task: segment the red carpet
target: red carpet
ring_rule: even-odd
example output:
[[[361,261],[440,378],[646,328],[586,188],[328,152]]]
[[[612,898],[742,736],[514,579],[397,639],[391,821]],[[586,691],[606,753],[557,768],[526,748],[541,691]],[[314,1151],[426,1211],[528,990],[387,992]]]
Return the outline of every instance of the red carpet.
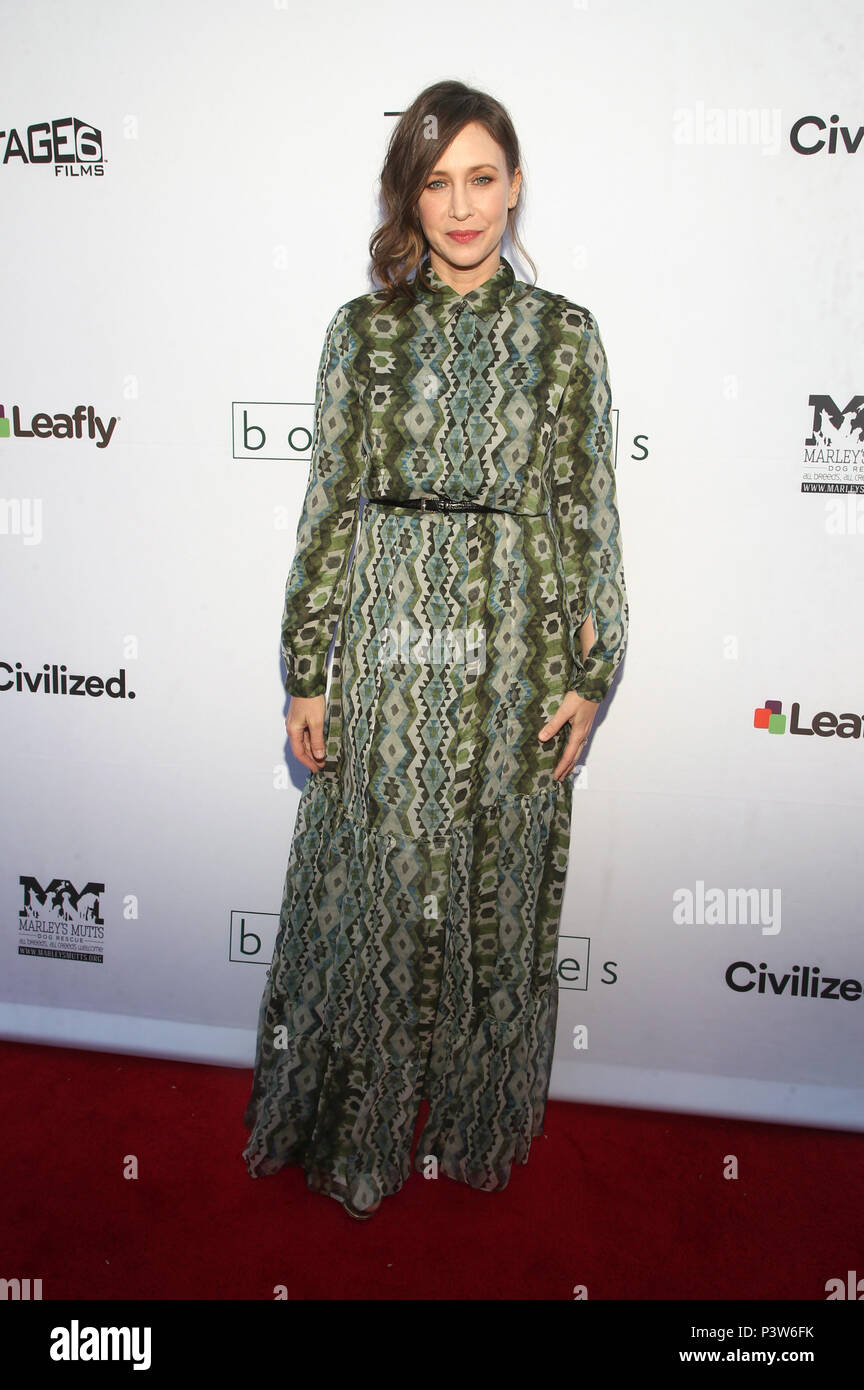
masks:
[[[5,1121],[1,1277],[42,1278],[42,1299],[271,1300],[282,1285],[290,1299],[572,1299],[574,1286],[586,1285],[589,1299],[824,1299],[826,1279],[864,1272],[860,1196],[864,1182],[864,1137],[860,1134],[558,1102],[548,1103],[545,1136],[534,1141],[527,1166],[515,1165],[509,1186],[497,1194],[474,1191],[445,1177],[429,1182],[418,1173],[366,1223],[353,1222],[333,1199],[310,1193],[300,1168],[252,1180],[240,1156],[247,1135],[240,1121],[251,1084],[251,1071],[0,1042],[0,1080]],[[724,1158],[737,1156],[740,1178],[724,1180]],[[138,1162],[137,1180],[123,1177],[130,1154]]]

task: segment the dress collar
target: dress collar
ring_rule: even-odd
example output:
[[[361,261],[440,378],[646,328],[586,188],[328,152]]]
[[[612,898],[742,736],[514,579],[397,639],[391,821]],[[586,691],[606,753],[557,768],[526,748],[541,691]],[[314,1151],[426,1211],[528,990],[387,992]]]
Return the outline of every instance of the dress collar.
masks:
[[[433,290],[427,290],[416,278],[415,285],[418,294],[427,302],[431,303],[448,317],[458,312],[463,304],[467,304],[476,315],[485,318],[494,316],[505,304],[512,291],[515,279],[512,265],[501,255],[498,266],[492,276],[480,285],[463,295],[456,291],[442,279],[433,268],[428,258],[423,263],[423,270]]]

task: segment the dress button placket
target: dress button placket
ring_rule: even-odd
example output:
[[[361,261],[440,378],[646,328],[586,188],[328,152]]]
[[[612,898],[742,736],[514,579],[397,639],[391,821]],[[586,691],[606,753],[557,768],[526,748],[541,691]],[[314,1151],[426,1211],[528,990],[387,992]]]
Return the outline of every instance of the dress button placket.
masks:
[[[475,375],[474,362],[474,352],[477,330],[476,320],[471,307],[467,302],[463,302],[457,315],[456,326],[457,337],[467,360],[467,370],[464,377],[465,388],[460,413],[460,420],[462,439],[462,450],[460,463],[464,464],[467,452],[471,407],[471,389]],[[460,492],[464,490],[464,473],[458,480]],[[464,355],[460,352],[460,361]]]

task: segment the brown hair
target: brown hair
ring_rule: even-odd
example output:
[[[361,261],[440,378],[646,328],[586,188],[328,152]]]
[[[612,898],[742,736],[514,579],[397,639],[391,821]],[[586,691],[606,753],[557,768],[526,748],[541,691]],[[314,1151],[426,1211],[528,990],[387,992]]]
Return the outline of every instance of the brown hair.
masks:
[[[413,304],[418,297],[409,277],[416,271],[422,285],[429,287],[419,267],[429,248],[416,207],[428,177],[442,153],[464,126],[474,121],[482,125],[502,148],[510,180],[521,163],[518,141],[509,113],[495,98],[455,80],[444,80],[425,88],[402,115],[391,136],[380,178],[385,218],[373,234],[369,244],[373,273],[385,292],[385,303],[389,305],[399,296]],[[536,279],[536,267],[518,237],[516,225],[524,183],[524,175],[515,206],[508,211],[506,232],[531,267]],[[435,135],[430,139],[430,117]]]

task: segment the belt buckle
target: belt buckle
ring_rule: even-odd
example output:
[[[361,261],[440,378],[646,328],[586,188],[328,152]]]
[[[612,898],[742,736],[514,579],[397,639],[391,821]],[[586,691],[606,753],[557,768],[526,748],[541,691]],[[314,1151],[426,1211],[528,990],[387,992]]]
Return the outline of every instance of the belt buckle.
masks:
[[[420,501],[420,511],[425,512],[427,508],[427,500],[426,496],[423,496]]]

